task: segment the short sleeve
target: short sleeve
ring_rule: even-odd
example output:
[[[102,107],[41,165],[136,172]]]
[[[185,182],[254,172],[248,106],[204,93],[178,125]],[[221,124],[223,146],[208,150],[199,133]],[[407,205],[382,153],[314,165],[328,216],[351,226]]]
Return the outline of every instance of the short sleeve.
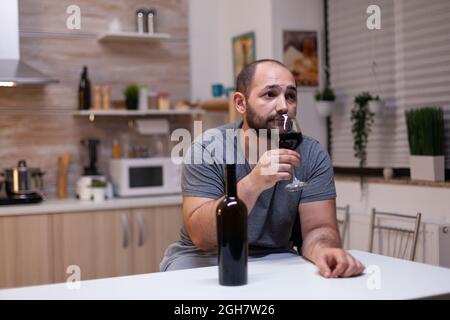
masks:
[[[187,158],[192,160],[196,157],[209,157],[209,161],[199,161],[199,164],[194,161],[184,161],[182,169],[182,192],[184,196],[201,197],[215,199],[220,198],[224,193],[224,171],[223,166],[214,161],[211,156],[201,143],[195,140],[187,154]]]
[[[300,199],[300,203],[304,203],[318,201],[327,200],[336,198],[336,194],[333,169],[331,160],[327,151],[316,141],[314,139],[309,151],[307,159],[308,171],[306,174],[308,185],[302,190],[302,194]],[[304,161],[302,153],[302,162]]]

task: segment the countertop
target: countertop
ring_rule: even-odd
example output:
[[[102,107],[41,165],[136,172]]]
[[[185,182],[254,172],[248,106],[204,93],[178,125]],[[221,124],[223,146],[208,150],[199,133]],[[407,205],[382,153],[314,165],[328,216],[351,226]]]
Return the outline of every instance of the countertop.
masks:
[[[427,187],[442,188],[450,188],[450,181],[435,181],[417,180],[413,180],[408,177],[397,177],[386,179],[382,177],[370,176],[364,176],[364,182],[368,183],[387,184],[391,184],[409,186]],[[343,181],[360,182],[360,176],[356,175],[335,174],[334,178],[339,181]]]
[[[42,202],[37,204],[15,205],[4,205],[0,206],[0,216],[24,215],[57,213],[68,212],[91,211],[101,210],[131,208],[150,207],[172,205],[182,205],[182,194],[177,194],[175,195],[154,196],[144,197],[122,198],[115,198],[102,202],[96,203],[92,201],[82,201],[72,198],[73,199],[55,200],[45,200]]]
[[[0,299],[143,299],[166,300],[239,300],[268,299],[272,300],[321,299],[414,299],[440,296],[450,298],[450,269],[442,268],[353,250],[349,251],[366,266],[366,271],[362,276],[350,278],[325,279],[320,276],[315,266],[301,257],[291,255],[287,256],[273,255],[248,262],[249,280],[248,285],[237,287],[225,287],[218,284],[218,267],[209,267],[104,279],[81,281],[78,289],[70,288],[66,283],[11,289],[0,290]]]

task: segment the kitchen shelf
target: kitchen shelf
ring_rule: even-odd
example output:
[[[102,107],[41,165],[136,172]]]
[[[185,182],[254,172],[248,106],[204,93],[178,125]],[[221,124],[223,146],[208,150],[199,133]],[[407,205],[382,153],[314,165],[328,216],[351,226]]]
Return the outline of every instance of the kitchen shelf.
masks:
[[[172,110],[163,111],[159,110],[149,110],[145,111],[133,110],[86,110],[76,111],[74,115],[77,116],[86,116],[90,117],[93,116],[97,117],[110,116],[124,117],[129,116],[143,116],[141,117],[150,116],[164,116],[187,115],[193,115],[191,116],[202,114],[205,112],[203,110],[195,109],[174,109]]]
[[[216,99],[205,100],[199,102],[199,107],[203,110],[210,112],[228,112],[230,107],[230,101],[226,99],[221,99],[216,98]]]
[[[117,33],[106,33],[102,34],[98,37],[98,41],[105,42],[144,42],[151,42],[170,39],[172,37],[168,34],[162,33],[155,33],[151,34],[132,32],[119,32]]]

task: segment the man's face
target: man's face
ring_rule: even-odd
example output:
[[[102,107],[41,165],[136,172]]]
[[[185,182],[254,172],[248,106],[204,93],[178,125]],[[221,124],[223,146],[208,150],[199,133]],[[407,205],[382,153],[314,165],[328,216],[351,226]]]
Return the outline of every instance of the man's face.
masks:
[[[276,129],[276,121],[280,119],[280,115],[286,113],[290,116],[295,116],[297,103],[297,92],[294,78],[290,71],[279,65],[274,63],[267,62],[259,64],[256,68],[249,95],[247,99],[247,107],[245,117],[249,127],[257,130],[262,129]]]

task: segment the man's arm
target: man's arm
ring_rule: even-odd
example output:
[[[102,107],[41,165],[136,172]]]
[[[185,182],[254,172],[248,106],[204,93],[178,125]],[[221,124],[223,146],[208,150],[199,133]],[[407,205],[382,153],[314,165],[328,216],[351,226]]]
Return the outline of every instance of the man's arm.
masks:
[[[316,264],[322,276],[327,277],[348,277],[361,274],[364,270],[364,266],[343,249],[337,225],[336,214],[336,205],[335,200],[325,200],[300,204],[299,210],[303,240],[302,255],[309,260]]]
[[[293,151],[285,149],[278,149],[265,152],[258,163],[249,174],[238,182],[237,188],[238,196],[245,204],[249,215],[262,191],[271,187],[278,181],[291,179],[292,166],[300,166],[300,158],[299,154]],[[217,205],[223,198],[211,200],[210,198],[183,196],[183,210],[184,224],[191,239],[196,246],[205,251],[213,250],[217,246],[216,223],[216,219],[215,215]],[[268,174],[263,174],[264,168],[272,164],[277,164],[277,170]]]
[[[209,251],[214,249],[217,243],[216,226],[216,209],[218,204],[224,197],[212,200],[209,198],[183,196],[183,211],[184,223],[191,238],[191,239],[195,245],[204,251]],[[252,184],[250,175],[240,180],[237,187],[238,196],[246,205],[249,214],[259,195],[263,191],[256,188]]]

